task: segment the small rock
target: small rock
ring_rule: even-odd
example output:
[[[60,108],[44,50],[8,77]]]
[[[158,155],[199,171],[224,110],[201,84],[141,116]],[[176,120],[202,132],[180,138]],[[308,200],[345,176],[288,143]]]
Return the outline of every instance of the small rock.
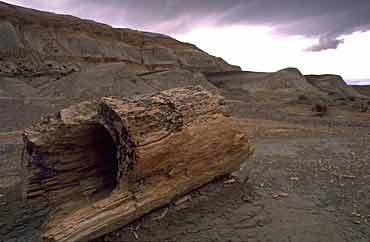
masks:
[[[132,232],[136,240],[140,239],[139,238],[139,237],[136,231],[134,231]]]
[[[362,215],[356,212],[352,212],[351,215],[358,217],[362,217],[360,216]]]
[[[174,202],[175,206],[178,206],[186,202],[191,200],[191,196],[189,195],[187,195],[179,199]]]
[[[290,195],[288,193],[282,192],[278,194],[282,197],[287,197]]]
[[[288,193],[282,192],[277,192],[279,193],[275,193],[271,196],[275,199],[288,197],[290,195]]]
[[[271,196],[275,199],[279,198],[279,195],[278,194],[274,194]]]
[[[152,220],[155,221],[163,219],[167,214],[169,210],[167,206],[161,213],[160,215],[153,218]]]
[[[230,179],[226,180],[225,179],[224,184],[232,184],[236,182],[236,179],[232,178]]]
[[[243,195],[242,197],[242,201],[249,203],[252,203],[253,201],[251,197]]]

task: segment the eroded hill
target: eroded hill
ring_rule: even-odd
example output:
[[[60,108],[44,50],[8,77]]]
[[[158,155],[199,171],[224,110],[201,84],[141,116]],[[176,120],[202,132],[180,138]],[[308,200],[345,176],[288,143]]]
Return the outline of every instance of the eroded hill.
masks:
[[[138,31],[129,29],[119,29],[88,20],[84,20],[71,16],[54,14],[15,6],[0,2],[0,95],[2,112],[0,130],[10,130],[24,127],[37,120],[43,115],[75,102],[99,96],[118,95],[132,95],[186,85],[201,84],[210,86],[199,72],[213,72],[235,70],[240,70],[239,67],[230,65],[220,58],[209,55],[191,44],[183,43],[165,35]]]
[[[222,92],[225,96],[235,99],[269,102],[278,100],[284,102],[303,102],[311,105],[318,102],[331,103],[361,107],[364,96],[349,86],[338,76],[331,75],[313,76],[305,76],[296,68],[289,68],[270,73],[240,71],[240,67],[229,64],[220,58],[209,55],[192,44],[183,43],[165,35],[121,28],[113,28],[107,25],[66,15],[61,15],[19,7],[0,2],[0,107],[3,112],[0,113],[0,131],[7,131],[24,128],[47,114],[77,102],[103,96],[117,95],[126,96],[151,92],[176,87],[192,85],[201,85],[207,88]],[[353,104],[353,98],[358,100]]]

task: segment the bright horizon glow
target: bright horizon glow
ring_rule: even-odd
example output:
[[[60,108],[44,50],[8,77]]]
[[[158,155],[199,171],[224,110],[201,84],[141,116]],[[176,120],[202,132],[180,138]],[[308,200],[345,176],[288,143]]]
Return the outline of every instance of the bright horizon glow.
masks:
[[[336,49],[317,52],[309,52],[304,50],[318,42],[317,40],[308,38],[301,36],[287,36],[276,34],[273,29],[265,26],[230,26],[228,27],[209,27],[197,28],[187,34],[171,35],[178,40],[195,44],[201,49],[213,55],[221,57],[231,64],[239,65],[243,70],[250,71],[264,71],[269,72],[278,70],[289,67],[295,67],[302,71],[303,74],[336,74],[340,75],[347,81],[353,80],[370,79],[370,71],[366,57],[370,57],[370,31],[366,32],[356,32],[346,36],[341,36],[346,41]]]

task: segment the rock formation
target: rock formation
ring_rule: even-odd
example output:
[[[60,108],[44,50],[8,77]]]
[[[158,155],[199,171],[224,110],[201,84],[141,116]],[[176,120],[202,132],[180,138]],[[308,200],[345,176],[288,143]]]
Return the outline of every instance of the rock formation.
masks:
[[[219,87],[231,90],[234,89],[240,89],[249,92],[268,91],[285,90],[289,89],[293,91],[301,90],[305,90],[307,92],[316,92],[319,90],[311,85],[300,72],[300,71],[294,68],[288,68],[279,71],[270,73],[264,72],[256,72],[244,71],[242,72],[238,71],[228,72],[208,73],[207,77],[210,82]]]
[[[324,97],[334,93],[356,96],[361,95],[346,85],[339,76],[303,76],[296,68],[289,68],[276,72],[269,73],[253,72],[242,72],[240,68],[229,64],[220,58],[209,55],[192,44],[180,42],[166,35],[121,28],[116,28],[89,20],[84,20],[71,16],[54,14],[15,6],[0,2],[0,110],[0,121],[0,131],[8,131],[25,128],[47,114],[76,103],[98,97],[117,95],[129,96],[191,85],[201,85],[209,89],[216,89],[214,85],[227,92],[252,93],[263,91],[282,91],[286,93],[309,92]]]
[[[92,98],[113,95],[130,95],[148,93],[169,88],[196,84],[209,86],[201,72],[213,72],[235,70],[240,70],[239,67],[230,65],[220,58],[209,55],[191,44],[183,43],[165,35],[126,29],[113,28],[107,25],[88,20],[84,20],[71,16],[54,14],[11,5],[0,2],[0,87],[1,109],[6,111],[8,115],[0,114],[0,119],[12,124],[6,127],[0,123],[0,130],[5,131],[23,128],[38,120],[41,116],[68,106],[74,103]]]
[[[346,99],[353,98],[358,98],[362,99],[366,97],[350,86],[345,83],[341,76],[335,75],[303,75],[297,68],[287,68],[285,69],[272,73],[262,72],[238,71],[206,73],[206,77],[208,81],[217,87],[228,92],[232,92],[238,90],[242,90],[249,93],[267,92],[272,93],[276,93],[280,92],[293,95],[298,93],[312,95],[328,100],[342,98]]]
[[[45,72],[66,73],[78,69],[81,64],[95,63],[110,63],[115,62],[126,63],[144,70],[156,70],[180,67],[185,69],[207,71],[233,70],[237,69],[221,59],[211,56],[190,44],[182,43],[165,35],[125,29],[113,28],[107,25],[88,20],[82,20],[72,16],[60,15],[18,7],[4,3],[0,3],[0,41],[1,57],[6,57],[7,62],[14,62],[10,69],[3,68],[5,72],[16,73],[20,71],[31,74],[37,72],[41,75]],[[21,59],[24,63],[18,63]]]
[[[349,97],[355,97],[353,98],[360,97],[365,97],[362,95],[353,88],[345,83],[341,76],[335,75],[307,75],[305,76],[307,80],[307,81],[317,88],[321,91],[333,96],[348,98]]]
[[[359,93],[366,96],[370,97],[370,85],[352,85],[352,89],[353,88]]]
[[[30,200],[42,198],[46,200],[51,212],[42,235],[44,241],[67,242],[86,241],[111,231],[130,222],[155,208],[165,205],[174,199],[218,177],[238,169],[241,163],[251,154],[253,149],[243,131],[233,119],[224,115],[223,99],[195,85],[195,87],[172,89],[154,94],[129,98],[105,97],[96,101],[84,102],[61,111],[55,116],[26,130],[24,136],[27,154],[25,188],[25,197]]]

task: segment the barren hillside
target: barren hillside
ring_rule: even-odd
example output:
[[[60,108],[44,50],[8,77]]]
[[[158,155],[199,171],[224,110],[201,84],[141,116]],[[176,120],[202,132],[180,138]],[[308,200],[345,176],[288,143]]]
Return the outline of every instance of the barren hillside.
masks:
[[[370,96],[370,85],[352,85],[352,86],[355,90],[363,95]]]
[[[127,29],[116,29],[104,24],[97,23],[89,20],[83,20],[72,16],[60,15],[14,6],[0,2],[0,94],[2,110],[7,110],[7,116],[2,112],[0,118],[7,121],[1,123],[0,130],[10,130],[18,128],[22,128],[39,119],[42,115],[58,109],[76,101],[84,100],[99,96],[116,95],[129,95],[155,91],[180,86],[198,84],[210,86],[199,72],[212,72],[237,70],[241,68],[230,65],[221,59],[207,54],[193,45],[180,42],[168,36]]]

